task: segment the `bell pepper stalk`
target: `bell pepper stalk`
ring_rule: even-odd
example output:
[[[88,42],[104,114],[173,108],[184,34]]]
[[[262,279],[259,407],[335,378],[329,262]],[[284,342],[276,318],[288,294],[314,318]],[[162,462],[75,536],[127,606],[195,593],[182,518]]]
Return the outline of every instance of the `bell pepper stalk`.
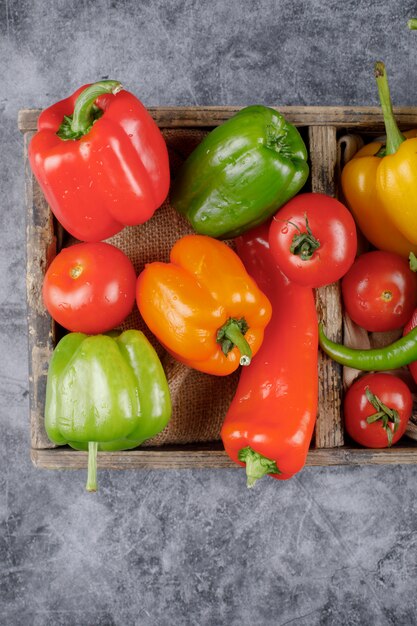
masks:
[[[365,236],[376,248],[397,253],[406,258],[411,251],[417,254],[417,168],[417,129],[401,133],[394,116],[385,66],[380,61],[375,64],[374,70],[386,132],[386,143],[375,141],[363,147],[343,168],[341,179],[343,193],[347,203],[360,229]]]
[[[137,304],[143,320],[158,340],[174,358],[192,368],[210,374],[222,376],[230,374],[241,365],[248,366],[262,344],[265,328],[271,316],[271,304],[246,271],[243,264],[235,252],[225,243],[206,236],[193,234],[183,237],[176,242],[171,250],[169,263],[155,262],[148,264],[138,277],[136,294]]]
[[[97,461],[98,443],[95,441],[88,441],[88,468],[87,477],[86,490],[90,492],[97,492]]]
[[[396,369],[404,366],[417,360],[417,326],[407,334],[387,346],[365,350],[352,348],[346,346],[332,341],[326,336],[322,323],[319,326],[319,343],[323,351],[335,361],[343,365],[362,371],[382,371]]]
[[[399,129],[394,115],[385,66],[383,62],[378,61],[375,64],[374,70],[384,121],[386,133],[386,141],[385,148],[380,153],[381,156],[395,154],[399,148],[402,142],[406,140],[404,136]]]
[[[58,446],[66,444],[77,450],[88,450],[88,473],[86,490],[96,492],[97,452],[124,450],[134,448],[161,431],[167,424],[171,415],[171,401],[168,385],[163,368],[154,349],[143,333],[137,330],[128,330],[120,334],[114,332],[107,335],[88,335],[81,333],[69,333],[60,340],[53,353],[48,370],[45,411],[45,427],[49,439]]]
[[[95,242],[105,239],[121,231],[125,225],[141,224],[149,219],[166,198],[170,181],[168,154],[164,139],[154,120],[144,106],[134,95],[123,89],[118,81],[108,80],[81,87],[71,96],[45,109],[39,116],[38,128],[29,145],[28,154],[32,170],[55,217],[72,236],[82,241]]]
[[[257,481],[266,475],[269,474],[277,476],[281,474],[280,470],[278,469],[276,461],[269,459],[253,449],[251,446],[247,446],[238,451],[238,460],[245,465],[246,469],[247,483],[247,488],[253,488]]]
[[[239,364],[246,366],[250,364],[252,355],[252,351],[244,336],[249,329],[249,326],[244,318],[238,319],[229,318],[221,328],[217,331],[216,338],[217,343],[220,344],[223,353],[227,356],[234,346],[236,346],[240,353],[240,357]]]
[[[417,272],[417,259],[416,255],[412,252],[410,252],[409,259],[409,266],[412,272]]]
[[[74,113],[71,115],[65,115],[63,121],[58,129],[57,134],[62,140],[79,139],[90,131],[93,124],[104,113],[101,109],[95,105],[95,101],[101,96],[107,93],[116,94],[124,88],[119,81],[107,80],[95,83],[83,90],[77,98],[75,102]]]
[[[171,193],[171,203],[190,223],[197,233],[218,238],[232,238],[265,221],[302,188],[308,177],[309,171],[307,150],[299,131],[278,112],[268,107],[257,105],[244,108],[208,134],[185,161],[173,182]]]
[[[249,368],[242,368],[237,389],[227,413],[221,431],[221,436],[225,450],[232,460],[246,469],[247,486],[251,487],[265,475],[281,480],[288,479],[302,469],[305,463],[315,425],[318,406],[318,360],[317,317],[313,289],[294,284],[286,278],[275,262],[269,248],[269,224],[265,224],[250,231],[237,239],[237,251],[247,270],[272,303],[272,317],[266,329],[263,343]]]

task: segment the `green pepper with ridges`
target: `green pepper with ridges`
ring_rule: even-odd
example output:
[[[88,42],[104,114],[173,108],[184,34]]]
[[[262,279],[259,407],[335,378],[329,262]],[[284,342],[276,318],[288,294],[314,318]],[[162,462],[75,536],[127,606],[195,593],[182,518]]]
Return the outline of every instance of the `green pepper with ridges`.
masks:
[[[118,335],[114,333],[90,336],[82,333],[70,333],[64,336],[55,348],[50,362],[47,381],[45,415],[45,428],[50,440],[57,445],[68,445],[77,450],[89,450],[87,491],[96,491],[96,461],[97,451],[116,451],[134,448],[161,431],[169,421],[171,414],[171,403],[169,390],[164,371],[156,352],[143,333],[137,330],[128,330]]]
[[[280,207],[294,196],[304,185],[308,176],[307,150],[299,131],[274,109],[260,105],[243,108],[228,120],[209,133],[185,161],[173,183],[171,193],[171,204],[186,217],[197,233],[219,238],[235,237],[265,221]]]

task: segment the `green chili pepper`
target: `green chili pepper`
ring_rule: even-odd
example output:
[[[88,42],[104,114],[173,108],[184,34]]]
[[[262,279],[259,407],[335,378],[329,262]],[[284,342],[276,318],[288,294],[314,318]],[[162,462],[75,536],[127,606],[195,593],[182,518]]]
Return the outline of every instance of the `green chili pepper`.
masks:
[[[116,451],[134,448],[163,429],[169,421],[171,414],[171,401],[166,377],[156,352],[143,333],[137,330],[129,330],[120,334],[88,336],[82,333],[70,333],[64,336],[55,348],[49,365],[46,394],[45,427],[50,440],[57,445],[68,445],[77,450],[89,450],[87,491],[96,491],[96,461],[97,451]]]
[[[323,351],[335,361],[345,366],[364,371],[384,371],[399,368],[417,360],[417,327],[413,328],[408,334],[387,346],[381,348],[364,350],[351,348],[331,341],[325,334],[321,323],[319,326],[319,342]]]
[[[173,183],[171,191],[171,201],[173,206],[188,219],[196,232],[217,238],[227,238],[234,237],[265,221],[280,207],[294,196],[305,185],[309,172],[307,149],[298,130],[274,109],[260,105],[245,107],[209,134],[197,147],[186,160]]]

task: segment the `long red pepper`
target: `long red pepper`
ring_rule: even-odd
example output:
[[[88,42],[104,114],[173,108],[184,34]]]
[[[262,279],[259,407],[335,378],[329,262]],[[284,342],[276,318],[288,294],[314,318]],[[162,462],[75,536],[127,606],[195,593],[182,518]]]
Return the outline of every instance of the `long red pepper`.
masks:
[[[313,290],[290,282],[277,267],[269,251],[268,236],[269,223],[245,234],[237,240],[237,250],[248,272],[271,301],[273,309],[272,319],[266,329],[262,346],[249,367],[242,369],[237,391],[228,411],[220,434],[226,451],[231,458],[242,466],[246,465],[247,483],[249,487],[267,473],[278,479],[288,479],[304,466],[314,428],[318,404],[318,327]]]

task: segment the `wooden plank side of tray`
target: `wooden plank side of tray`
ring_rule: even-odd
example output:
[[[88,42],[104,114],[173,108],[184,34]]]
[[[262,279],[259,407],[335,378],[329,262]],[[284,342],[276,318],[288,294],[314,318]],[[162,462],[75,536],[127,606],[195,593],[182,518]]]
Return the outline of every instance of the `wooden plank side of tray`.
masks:
[[[195,469],[242,469],[228,457],[224,450],[217,449],[195,448],[159,449],[147,449],[116,452],[98,452],[98,468],[115,470],[160,469],[166,470]],[[329,449],[313,449],[309,452],[306,463],[306,467],[330,466],[416,464],[417,448],[411,446],[396,448],[376,449],[354,448],[348,447]],[[87,453],[77,451],[66,448],[51,450],[32,450],[31,455],[32,461],[37,468],[59,470],[70,469],[87,469]]]
[[[315,126],[355,127],[364,131],[379,132],[385,130],[380,107],[348,107],[338,106],[334,107],[286,106],[277,106],[272,106],[284,115],[288,121],[300,127]],[[237,112],[242,107],[232,106],[189,107],[170,107],[148,107],[148,109],[160,127],[166,128],[209,127],[216,126],[224,122]],[[18,122],[19,129],[23,132],[36,130],[40,109],[23,109],[19,111]],[[417,125],[417,107],[400,107],[394,109],[395,115],[400,128],[405,128]]]
[[[320,350],[319,355],[319,409],[315,432],[315,442],[317,448],[331,448],[342,446],[344,442],[341,413],[342,401],[342,368]],[[337,147],[336,128],[332,126],[310,126],[309,131],[309,151],[311,162],[311,184],[313,192],[322,193],[332,196],[336,196],[336,183],[335,176],[337,161]],[[319,321],[323,322],[328,336],[335,341],[342,342],[342,303],[339,283],[334,283],[316,290],[316,304]]]
[[[42,286],[45,272],[50,259],[56,255],[56,240],[52,215],[41,191],[32,173],[29,163],[27,153],[29,142],[34,132],[25,132],[24,151],[26,209],[26,282],[29,364],[31,441],[32,448],[49,448],[53,447],[45,432],[43,415],[47,373],[48,364],[54,348],[54,326],[49,315],[45,309],[42,299]]]

